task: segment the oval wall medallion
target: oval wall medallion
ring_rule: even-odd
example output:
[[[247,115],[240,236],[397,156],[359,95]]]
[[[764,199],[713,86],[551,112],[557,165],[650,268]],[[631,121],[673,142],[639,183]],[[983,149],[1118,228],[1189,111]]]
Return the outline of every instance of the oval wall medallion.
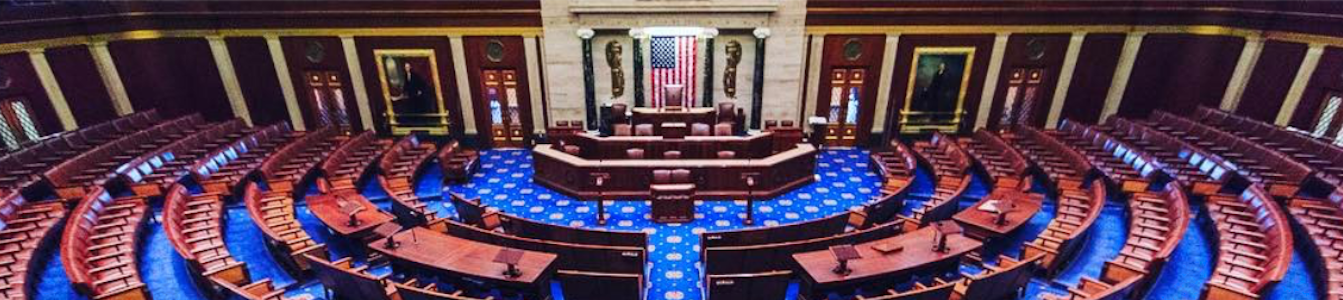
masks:
[[[1030,60],[1039,60],[1043,58],[1047,52],[1047,48],[1046,43],[1042,40],[1037,38],[1033,38],[1028,40],[1026,44],[1027,56]]]
[[[485,55],[488,60],[492,62],[498,63],[502,61],[504,56],[505,49],[503,43],[499,40],[495,39],[487,42],[485,46]]]
[[[863,49],[861,40],[854,38],[849,38],[843,46],[843,54],[845,59],[849,61],[855,61],[861,58]]]
[[[317,41],[311,41],[307,43],[305,57],[309,62],[314,63],[319,63],[324,60],[325,54],[325,48],[323,44]]]

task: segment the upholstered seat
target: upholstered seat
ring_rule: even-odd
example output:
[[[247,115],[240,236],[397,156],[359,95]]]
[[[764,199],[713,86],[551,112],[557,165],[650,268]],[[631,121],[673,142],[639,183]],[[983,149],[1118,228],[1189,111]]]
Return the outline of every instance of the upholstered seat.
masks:
[[[732,124],[728,123],[721,123],[714,125],[713,131],[715,136],[730,136],[734,135],[733,128]]]
[[[642,159],[645,157],[644,154],[644,150],[640,148],[632,148],[626,150],[627,154],[627,157],[631,159]]]
[[[654,128],[652,124],[640,124],[634,127],[634,131],[636,136],[654,136]]]
[[[728,151],[724,150],[726,151],[718,151],[717,153],[717,157],[721,159],[730,159],[735,158],[735,152],[733,151]]]
[[[631,125],[627,124],[617,124],[613,126],[613,136],[632,136],[632,129]]]
[[[692,125],[690,135],[693,136],[710,136],[712,128],[710,125],[702,123],[694,123]]]
[[[684,100],[685,95],[684,92],[685,89],[683,85],[667,84],[669,85],[664,85],[664,104],[663,111],[679,111],[683,110],[685,105]]]
[[[679,151],[675,150],[672,150],[664,152],[663,157],[665,159],[680,159],[682,155],[683,154]]]

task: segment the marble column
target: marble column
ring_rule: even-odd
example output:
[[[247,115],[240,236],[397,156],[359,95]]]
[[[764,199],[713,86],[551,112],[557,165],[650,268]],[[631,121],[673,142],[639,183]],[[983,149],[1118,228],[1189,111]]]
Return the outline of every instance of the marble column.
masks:
[[[1087,32],[1074,32],[1071,37],[1060,72],[1058,81],[1050,106],[1046,121],[1045,128],[1050,129],[1056,128],[1061,117],[1062,112],[1073,77],[1080,54],[1081,47],[1085,40]]]
[[[58,117],[64,131],[71,131],[78,128],[78,124],[72,113],[66,98],[64,95],[44,53],[45,49],[32,49],[27,51],[29,58],[38,77]]]
[[[1275,120],[1274,124],[1280,126],[1286,126],[1290,125],[1292,118],[1296,111],[1311,77],[1315,72],[1319,64],[1325,49],[1325,44],[1311,43],[1309,47],[1286,95],[1282,106]]]
[[[1110,88],[1107,93],[1100,117],[1098,122],[1103,122],[1111,116],[1117,113],[1121,103],[1134,67],[1135,62],[1146,34],[1146,32],[1130,32],[1126,38]]]
[[[769,28],[757,28],[752,32],[756,39],[756,49],[753,82],[753,91],[751,109],[750,129],[760,129],[762,116],[763,104],[764,79],[766,39],[770,36],[771,32]]]
[[[599,127],[597,112],[597,106],[595,98],[595,82],[593,66],[592,37],[596,34],[592,29],[586,28],[582,28],[577,31],[577,35],[582,41],[582,64],[584,88],[584,103],[587,129],[594,129]]]
[[[644,73],[644,65],[643,40],[644,36],[642,30],[636,28],[629,31],[629,35],[633,38],[632,46],[633,60],[633,83],[634,103],[633,107],[643,107],[645,102]]]
[[[701,74],[704,74],[702,104],[705,107],[711,107],[715,104],[713,100],[714,94],[714,58],[715,52],[714,45],[715,39],[718,34],[718,30],[714,28],[709,28],[704,30],[703,35],[705,42],[705,53],[704,67]]]

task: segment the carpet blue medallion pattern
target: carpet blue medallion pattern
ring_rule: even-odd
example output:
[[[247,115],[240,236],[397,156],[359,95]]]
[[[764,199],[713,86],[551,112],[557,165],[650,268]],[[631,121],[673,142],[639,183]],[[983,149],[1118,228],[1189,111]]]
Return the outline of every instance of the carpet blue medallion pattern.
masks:
[[[642,231],[649,233],[648,300],[690,300],[703,298],[700,287],[699,234],[703,232],[745,228],[742,222],[746,214],[745,201],[713,200],[697,203],[695,221],[681,224],[661,224],[650,221],[650,204],[646,201],[607,201],[608,225],[596,226],[596,202],[579,201],[532,182],[533,166],[529,150],[492,150],[483,152],[481,170],[469,182],[445,187],[446,191],[461,193],[469,197],[480,197],[485,204],[517,216],[554,224],[615,230]],[[852,149],[822,151],[818,157],[816,181],[775,198],[755,202],[756,226],[772,226],[816,219],[840,213],[861,205],[879,192],[881,178],[868,169],[868,151]],[[452,209],[444,203],[435,207],[442,210],[439,216],[453,216]]]

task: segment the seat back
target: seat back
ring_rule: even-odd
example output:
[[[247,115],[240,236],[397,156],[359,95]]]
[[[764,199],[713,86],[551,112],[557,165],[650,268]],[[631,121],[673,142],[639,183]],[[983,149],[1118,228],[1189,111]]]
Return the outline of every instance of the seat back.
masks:
[[[694,123],[691,125],[691,129],[690,136],[710,136],[712,130],[710,125],[702,123]]]
[[[560,283],[563,289],[564,299],[644,299],[643,275],[639,274],[604,273],[561,270],[556,273],[556,278]]]
[[[455,193],[449,193],[452,204],[462,222],[476,226],[484,226],[484,219],[483,217],[486,210],[479,198],[465,199],[461,194]]]
[[[310,262],[316,276],[324,286],[338,296],[347,299],[392,300],[384,285],[384,280],[354,269],[350,262],[349,258],[332,262],[315,256],[305,254],[304,257]]]
[[[713,131],[715,136],[734,136],[733,127],[731,123],[719,123],[714,126]]]
[[[632,136],[632,126],[629,124],[615,124],[613,127],[613,136]]]
[[[792,271],[774,271],[770,272],[747,274],[711,275],[707,277],[708,300],[762,299],[784,299],[788,289],[788,285],[792,275]]]
[[[634,127],[635,136],[654,136],[654,126],[651,124],[640,124]]]
[[[675,84],[664,85],[664,107],[668,109],[679,109],[685,106],[684,99],[685,96],[684,91],[685,89],[683,85]]]

